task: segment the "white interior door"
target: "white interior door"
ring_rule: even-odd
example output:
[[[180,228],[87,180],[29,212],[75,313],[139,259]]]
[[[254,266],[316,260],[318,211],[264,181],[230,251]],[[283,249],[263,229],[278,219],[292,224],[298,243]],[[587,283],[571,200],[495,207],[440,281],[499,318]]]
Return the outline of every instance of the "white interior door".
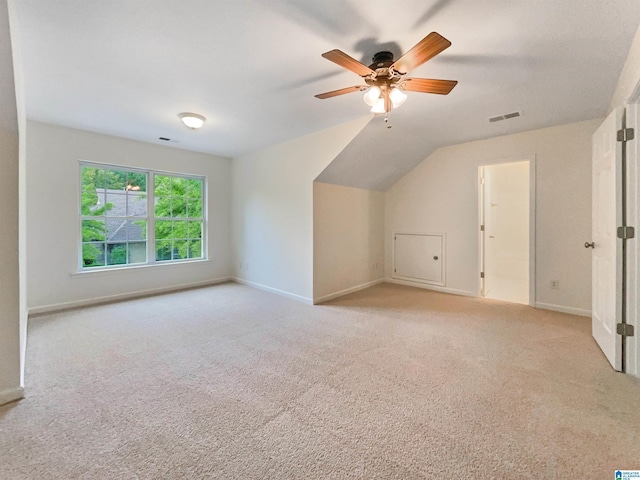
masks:
[[[622,128],[623,109],[615,109],[593,135],[592,192],[592,244],[584,244],[593,248],[592,259],[592,335],[614,369],[620,371],[622,367],[622,345],[621,338],[616,332],[616,325],[621,319],[622,282],[622,256],[621,241],[617,237],[616,227],[621,224],[621,203],[619,193],[621,186],[622,143],[616,141],[617,131]]]
[[[516,303],[529,304],[530,206],[530,198],[529,161],[516,162],[492,165],[482,167],[483,189],[483,199],[484,227],[482,244],[483,248],[483,269],[484,275],[482,293],[485,297]]]

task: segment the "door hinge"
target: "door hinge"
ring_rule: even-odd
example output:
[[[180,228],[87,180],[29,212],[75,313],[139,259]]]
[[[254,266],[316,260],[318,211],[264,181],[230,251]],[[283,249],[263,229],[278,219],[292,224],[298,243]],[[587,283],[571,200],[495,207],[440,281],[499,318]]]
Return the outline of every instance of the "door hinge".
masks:
[[[617,237],[623,239],[630,239],[634,238],[635,234],[634,227],[628,226],[621,226],[617,228]]]
[[[622,142],[626,142],[632,140],[634,137],[634,129],[632,128],[624,128],[617,131],[617,141]]]
[[[634,336],[634,326],[630,324],[624,323],[618,323],[617,326],[617,334],[621,335],[625,337],[630,337]]]
[[[481,225],[480,227],[480,231],[485,231],[485,225]]]
[[[485,184],[485,180],[484,177],[481,177],[480,179],[480,183],[481,185]]]
[[[484,274],[485,276],[484,272],[480,272],[480,278],[484,278]]]

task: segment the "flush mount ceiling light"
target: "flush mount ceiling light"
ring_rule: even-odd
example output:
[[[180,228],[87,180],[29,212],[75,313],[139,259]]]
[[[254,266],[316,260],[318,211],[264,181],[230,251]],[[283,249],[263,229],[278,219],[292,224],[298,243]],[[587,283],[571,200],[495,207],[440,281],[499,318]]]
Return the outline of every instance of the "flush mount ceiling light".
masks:
[[[202,127],[206,119],[204,116],[193,113],[185,112],[178,115],[178,116],[187,127],[193,129],[197,129]]]

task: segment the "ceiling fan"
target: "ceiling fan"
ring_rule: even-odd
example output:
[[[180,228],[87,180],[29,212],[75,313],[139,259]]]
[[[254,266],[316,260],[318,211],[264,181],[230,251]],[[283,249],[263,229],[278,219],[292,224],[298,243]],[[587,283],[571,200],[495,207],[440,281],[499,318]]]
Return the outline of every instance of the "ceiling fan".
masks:
[[[451,42],[436,32],[432,32],[398,59],[394,61],[393,53],[386,51],[377,52],[373,57],[371,65],[366,66],[343,52],[336,49],[322,54],[323,57],[361,76],[367,85],[358,85],[315,95],[316,98],[325,99],[358,91],[365,91],[364,100],[371,108],[372,113],[388,113],[393,108],[399,107],[407,98],[405,91],[447,95],[456,85],[458,81],[420,78],[409,78],[404,76],[409,72],[437,55],[450,46]]]

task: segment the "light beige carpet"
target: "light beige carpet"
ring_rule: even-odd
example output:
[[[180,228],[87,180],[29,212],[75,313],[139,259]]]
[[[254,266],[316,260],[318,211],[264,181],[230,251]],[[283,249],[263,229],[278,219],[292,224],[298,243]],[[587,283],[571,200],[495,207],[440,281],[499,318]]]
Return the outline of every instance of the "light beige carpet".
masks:
[[[590,319],[514,305],[383,284],[315,308],[234,283],[32,318],[28,344],[27,399],[0,408],[0,479],[187,479],[204,478],[235,479],[460,479],[610,479],[615,469],[640,469],[640,381],[612,371],[590,335]]]

